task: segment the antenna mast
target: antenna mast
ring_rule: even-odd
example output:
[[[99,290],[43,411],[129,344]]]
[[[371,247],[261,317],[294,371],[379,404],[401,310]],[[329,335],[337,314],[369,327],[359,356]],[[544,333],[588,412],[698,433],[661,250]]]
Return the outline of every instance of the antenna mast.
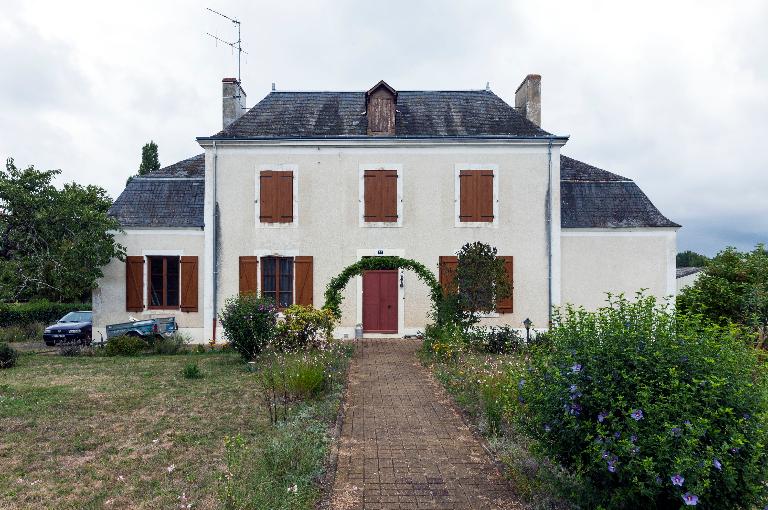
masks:
[[[224,18],[232,22],[237,27],[237,40],[233,42],[226,41],[210,33],[206,32],[207,35],[215,39],[216,41],[221,42],[238,51],[238,81],[241,82],[241,57],[242,53],[248,54],[248,52],[242,49],[241,32],[241,22],[223,14],[210,8],[206,8],[207,10]]]

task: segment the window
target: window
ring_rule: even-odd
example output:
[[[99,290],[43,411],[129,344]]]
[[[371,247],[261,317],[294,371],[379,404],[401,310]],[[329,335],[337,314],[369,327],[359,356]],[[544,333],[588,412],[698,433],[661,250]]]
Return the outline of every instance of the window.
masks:
[[[149,308],[179,308],[180,273],[180,258],[177,256],[147,256],[149,264]]]
[[[494,172],[492,169],[486,170],[476,170],[460,170],[459,175],[459,222],[494,222]]]
[[[457,275],[458,260],[457,256],[439,256],[439,281],[444,293],[446,294],[458,292],[461,284],[458,280]],[[497,256],[504,261],[504,266],[511,292],[509,296],[497,300],[496,305],[496,311],[499,313],[512,313],[514,309],[513,303],[514,287],[514,260],[512,256]],[[470,297],[470,302],[481,303],[485,300],[490,298],[491,296],[479,289],[469,290],[475,294]]]
[[[272,299],[280,309],[293,305],[294,261],[293,257],[264,257],[261,259],[262,265],[262,295],[267,298]]]
[[[292,223],[294,219],[294,172],[290,170],[262,170],[259,174],[259,198],[260,202],[259,219],[261,223]]]
[[[397,222],[398,218],[397,182],[398,178],[397,170],[365,170],[364,175],[364,222]]]

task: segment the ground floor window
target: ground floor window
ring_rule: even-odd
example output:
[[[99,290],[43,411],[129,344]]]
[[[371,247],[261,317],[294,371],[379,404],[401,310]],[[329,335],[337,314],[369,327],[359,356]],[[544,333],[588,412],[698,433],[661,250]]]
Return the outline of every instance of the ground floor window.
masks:
[[[180,257],[176,256],[149,256],[147,258],[149,265],[148,271],[149,277],[149,308],[179,308],[180,272]]]
[[[264,257],[261,259],[262,267],[262,295],[267,298],[272,299],[280,309],[293,305],[294,274],[294,261],[293,257]]]

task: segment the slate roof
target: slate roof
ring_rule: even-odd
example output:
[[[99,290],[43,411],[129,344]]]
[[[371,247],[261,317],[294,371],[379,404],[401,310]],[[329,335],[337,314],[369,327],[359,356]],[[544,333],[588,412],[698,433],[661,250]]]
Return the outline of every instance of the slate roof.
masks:
[[[632,180],[565,156],[561,156],[561,228],[604,228],[681,227],[665,217]]]
[[[677,267],[676,270],[676,278],[680,278],[701,272],[703,268],[699,267]]]
[[[561,228],[680,227],[662,215],[633,181],[621,176],[565,156],[561,156]],[[132,180],[114,203],[109,212],[125,227],[202,227],[204,223],[204,158],[201,154]]]
[[[528,120],[518,111],[488,89],[467,91],[397,91],[397,96],[394,138],[425,137],[550,137],[551,135]],[[273,91],[232,124],[211,138],[330,138],[367,136],[365,92],[293,92]]]
[[[204,227],[204,194],[205,186],[203,178],[169,178],[152,175],[145,177],[136,177],[131,180],[109,210],[109,214],[117,218],[121,225],[126,228],[134,227],[153,228]]]
[[[204,154],[200,154],[178,162],[145,175],[145,178],[204,178]]]

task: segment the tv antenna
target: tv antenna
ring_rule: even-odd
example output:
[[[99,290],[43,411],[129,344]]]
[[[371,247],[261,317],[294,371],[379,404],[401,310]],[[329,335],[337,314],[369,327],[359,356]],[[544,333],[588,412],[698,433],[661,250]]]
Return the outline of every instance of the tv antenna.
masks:
[[[238,20],[221,13],[210,8],[206,8],[207,10],[232,22],[237,27],[237,40],[233,42],[226,41],[210,33],[206,32],[207,35],[213,38],[217,41],[227,45],[237,51],[238,63],[238,81],[241,82],[241,56],[243,53],[248,54],[248,52],[242,49],[241,30],[241,22]]]

